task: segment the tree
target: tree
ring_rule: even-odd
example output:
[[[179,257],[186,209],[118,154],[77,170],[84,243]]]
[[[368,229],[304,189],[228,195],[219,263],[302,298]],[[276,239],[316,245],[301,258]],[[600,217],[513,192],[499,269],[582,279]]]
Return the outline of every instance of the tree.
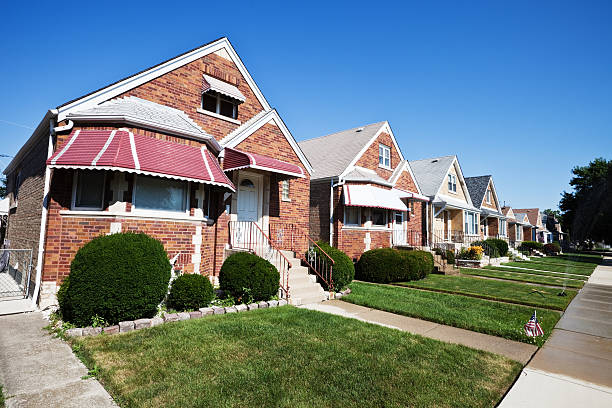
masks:
[[[7,193],[6,184],[6,178],[0,178],[0,199],[1,199],[5,198]]]
[[[612,160],[609,161],[603,158],[597,158],[585,166],[577,166],[572,169],[573,176],[570,181],[570,185],[574,188],[573,192],[563,192],[559,206],[561,210],[565,228],[570,231],[573,240],[583,241],[587,240],[612,242]]]

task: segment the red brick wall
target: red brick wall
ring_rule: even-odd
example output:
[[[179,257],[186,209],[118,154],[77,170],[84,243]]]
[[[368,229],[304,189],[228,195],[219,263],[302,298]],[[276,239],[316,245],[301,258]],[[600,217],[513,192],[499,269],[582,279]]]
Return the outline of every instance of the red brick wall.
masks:
[[[410,200],[414,203],[410,205],[414,211],[409,212],[407,223],[408,230],[417,232],[421,237],[421,245],[425,245],[426,237],[426,233],[425,206],[424,202],[417,200]],[[415,192],[419,192],[415,182],[408,171],[403,171],[396,183],[395,187],[404,190]]]
[[[174,70],[135,88],[120,96],[134,96],[181,110],[202,127],[207,132],[220,139],[236,128],[238,125],[200,113],[195,110],[201,106],[202,75],[205,73],[230,83],[238,88],[246,98],[245,102],[238,106],[238,119],[243,123],[262,110],[263,108],[233,62],[214,54],[210,54]]]
[[[330,192],[331,184],[330,180],[317,181],[310,182],[310,211],[309,216],[310,236],[314,241],[322,240],[329,243],[330,213]]]
[[[394,169],[400,163],[400,157],[398,151],[397,151],[390,135],[383,132],[379,136],[356,162],[356,165],[377,171],[375,172],[385,179],[389,179],[392,174],[392,170],[389,170],[379,167],[379,144],[383,144],[390,147],[391,151],[391,169]]]

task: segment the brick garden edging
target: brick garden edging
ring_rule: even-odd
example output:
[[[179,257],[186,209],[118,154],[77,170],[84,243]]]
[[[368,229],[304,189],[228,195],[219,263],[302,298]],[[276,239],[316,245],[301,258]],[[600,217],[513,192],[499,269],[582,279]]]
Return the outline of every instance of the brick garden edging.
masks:
[[[158,317],[139,319],[132,321],[123,321],[116,325],[104,327],[97,327],[73,328],[66,330],[65,334],[69,337],[77,337],[98,335],[102,333],[111,334],[124,333],[136,330],[157,326],[165,323],[185,320],[198,319],[210,315],[217,315],[242,312],[258,309],[270,308],[287,305],[287,300],[271,300],[248,304],[242,304],[226,307],[222,307],[216,306],[201,308],[197,311],[173,313],[167,313],[162,317]]]

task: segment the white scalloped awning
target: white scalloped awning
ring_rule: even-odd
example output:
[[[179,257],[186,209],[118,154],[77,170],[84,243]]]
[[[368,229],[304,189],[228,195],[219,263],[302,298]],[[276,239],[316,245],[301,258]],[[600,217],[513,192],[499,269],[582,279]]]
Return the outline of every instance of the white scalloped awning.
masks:
[[[345,185],[343,186],[344,200],[345,205],[350,206],[354,206],[380,208],[401,211],[408,211],[407,207],[400,198],[397,190],[389,190],[376,187],[369,185]]]
[[[203,87],[202,92],[205,92],[211,90],[230,97],[239,101],[243,103],[246,99],[245,97],[236,86],[230,84],[205,74],[203,74]]]

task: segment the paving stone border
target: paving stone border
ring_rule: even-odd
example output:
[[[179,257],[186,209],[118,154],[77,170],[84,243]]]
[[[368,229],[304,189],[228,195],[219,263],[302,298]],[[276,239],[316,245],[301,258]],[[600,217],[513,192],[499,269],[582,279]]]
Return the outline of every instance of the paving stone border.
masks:
[[[212,315],[235,313],[243,312],[258,309],[278,307],[287,305],[287,300],[279,300],[263,301],[246,305],[243,304],[225,307],[216,306],[201,308],[197,311],[174,313],[165,313],[163,317],[145,318],[132,321],[125,321],[119,322],[119,324],[102,328],[98,327],[73,328],[66,330],[65,334],[69,337],[78,337],[99,335],[100,333],[111,334],[124,333],[136,330],[157,326],[161,324],[178,321],[197,319],[207,316]]]

